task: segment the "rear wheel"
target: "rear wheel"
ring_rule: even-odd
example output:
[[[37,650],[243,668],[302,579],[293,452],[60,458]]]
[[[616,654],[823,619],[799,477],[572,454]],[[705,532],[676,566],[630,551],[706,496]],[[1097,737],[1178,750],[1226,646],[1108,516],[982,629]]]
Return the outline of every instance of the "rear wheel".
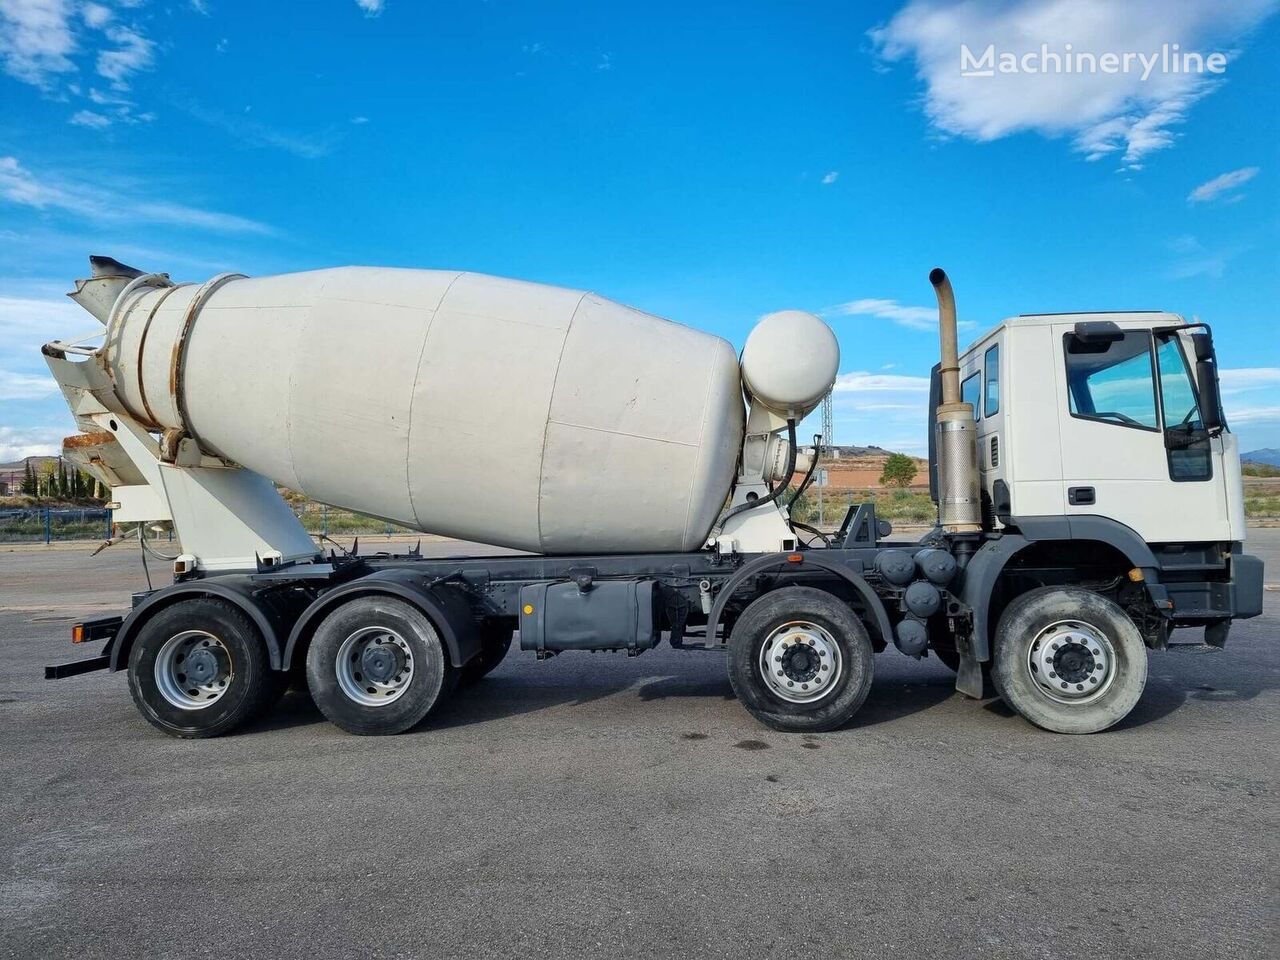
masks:
[[[363,735],[396,734],[414,727],[440,702],[451,687],[452,669],[438,631],[420,610],[398,599],[374,596],[351,599],[327,615],[319,625],[308,650],[306,661],[308,687],[317,706],[330,721],[347,732]]]
[[[1033,724],[1057,733],[1084,734],[1103,731],[1127,716],[1140,699],[1147,678],[1147,651],[1139,631],[1121,607],[1104,596],[1076,587],[1047,587],[1029,591],[1013,600],[1002,614],[996,632],[992,675],[998,695],[1011,707]]]
[[[874,652],[865,627],[846,604],[825,591],[809,587],[787,587],[764,594],[749,605],[735,623],[729,641],[729,677],[737,697],[757,719],[776,730],[818,732],[836,729],[846,723],[864,702],[871,686]]]
[[[130,651],[128,672],[131,695],[140,712],[154,726],[172,736],[184,738],[209,738],[227,733],[270,707],[280,679],[270,668],[264,643],[255,627],[241,611],[223,600],[201,597],[179,601],[157,613],[141,627]]]

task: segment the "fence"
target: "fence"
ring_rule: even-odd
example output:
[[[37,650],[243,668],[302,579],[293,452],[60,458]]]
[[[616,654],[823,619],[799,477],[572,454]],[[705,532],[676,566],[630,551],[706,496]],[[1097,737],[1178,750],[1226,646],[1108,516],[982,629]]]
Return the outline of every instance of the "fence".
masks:
[[[0,510],[0,542],[40,542],[49,543],[55,540],[102,540],[111,537],[112,512],[103,508],[22,508]]]
[[[110,538],[112,529],[112,511],[102,508],[17,508],[0,510],[0,542],[51,542],[61,540],[102,540]],[[418,533],[413,530],[350,511],[317,503],[308,502],[294,506],[294,511],[308,532],[315,535],[336,536],[388,536]]]
[[[396,534],[417,534],[414,530],[351,511],[313,502],[294,504],[294,511],[307,531],[315,535],[334,536],[359,535],[364,536],[392,536]]]

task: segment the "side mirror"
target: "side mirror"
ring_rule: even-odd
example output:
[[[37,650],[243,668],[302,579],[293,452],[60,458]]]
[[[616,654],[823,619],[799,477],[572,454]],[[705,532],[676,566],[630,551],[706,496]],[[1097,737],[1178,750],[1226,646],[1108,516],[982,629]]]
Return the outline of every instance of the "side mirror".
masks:
[[[1191,334],[1191,338],[1197,362],[1215,359],[1211,335],[1206,332],[1198,332]]]
[[[1224,429],[1226,424],[1222,413],[1217,364],[1211,337],[1207,332],[1193,333],[1191,337],[1196,358],[1196,370],[1199,392],[1200,415],[1204,427],[1212,433]]]

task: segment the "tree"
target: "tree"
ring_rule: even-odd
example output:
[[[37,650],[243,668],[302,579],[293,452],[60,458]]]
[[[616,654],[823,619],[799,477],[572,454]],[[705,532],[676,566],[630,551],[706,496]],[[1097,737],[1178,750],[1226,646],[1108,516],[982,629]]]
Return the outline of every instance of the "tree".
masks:
[[[881,485],[890,485],[905,488],[913,482],[917,474],[917,467],[914,459],[902,453],[891,453],[886,460],[880,479]]]
[[[31,496],[37,496],[37,479],[29,457],[24,462],[24,475],[20,488],[22,493]]]

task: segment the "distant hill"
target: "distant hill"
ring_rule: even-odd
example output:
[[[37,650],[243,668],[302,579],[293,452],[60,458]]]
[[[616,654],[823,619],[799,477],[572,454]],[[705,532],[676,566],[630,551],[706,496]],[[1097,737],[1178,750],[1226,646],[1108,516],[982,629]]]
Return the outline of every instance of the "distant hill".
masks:
[[[1241,461],[1263,464],[1271,466],[1280,467],[1280,448],[1263,448],[1256,450],[1241,454]]]

